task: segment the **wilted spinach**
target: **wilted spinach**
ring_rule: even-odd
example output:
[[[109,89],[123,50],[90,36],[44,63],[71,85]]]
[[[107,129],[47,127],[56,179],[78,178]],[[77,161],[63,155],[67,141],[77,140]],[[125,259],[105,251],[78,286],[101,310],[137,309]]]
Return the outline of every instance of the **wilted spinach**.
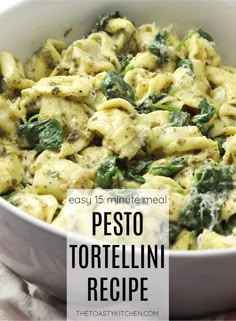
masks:
[[[172,126],[177,127],[188,126],[190,124],[191,116],[189,113],[179,110],[177,111],[173,111],[171,114],[170,118],[170,122]]]
[[[116,12],[113,12],[106,14],[99,15],[96,20],[95,24],[91,31],[89,32],[87,36],[90,34],[95,33],[101,31],[103,31],[106,27],[110,19],[117,18],[122,18],[122,17],[119,11],[114,11]]]
[[[150,158],[146,158],[142,159],[134,159],[127,163],[126,172],[125,176],[128,178],[133,180],[139,183],[143,184],[145,183],[145,179],[140,175],[144,175],[147,171],[152,161]]]
[[[123,79],[116,71],[112,70],[108,71],[105,77],[102,81],[101,86],[101,90],[107,99],[120,98],[124,99],[130,102],[131,103],[133,103],[134,99],[134,94],[133,90]]]
[[[231,166],[204,165],[195,170],[194,177],[195,183],[194,185],[198,192],[199,193],[205,193],[210,192],[219,193],[226,192],[232,189],[233,187],[233,179],[232,177],[233,171]]]
[[[189,201],[183,209],[181,210],[179,218],[179,222],[181,225],[189,230],[194,230],[197,234],[201,233],[204,228],[209,228],[212,224],[212,227],[217,224],[220,220],[221,216],[221,203],[215,194],[204,194],[192,193]]]
[[[17,138],[17,142],[20,147],[27,148],[34,148],[39,151],[42,151],[47,149],[52,150],[60,148],[63,142],[63,137],[62,128],[60,122],[53,118],[49,118],[47,119],[39,120],[20,125],[17,129],[16,134]]]
[[[200,108],[200,113],[196,115],[191,119],[191,115],[187,112],[182,111],[177,109],[177,110],[172,112],[170,118],[170,122],[172,126],[180,127],[181,126],[186,126],[190,125],[193,126],[197,126],[204,136],[208,133],[210,128],[206,129],[202,125],[210,121],[216,111],[214,106],[209,105],[206,98],[202,99],[197,107],[199,110]],[[210,129],[212,128],[211,126]]]
[[[177,157],[175,158],[164,166],[158,166],[152,167],[150,173],[157,176],[163,176],[170,177],[176,174],[183,169],[186,163],[183,157]]]
[[[151,94],[153,95],[149,95],[139,106],[135,106],[136,111],[141,114],[143,113],[147,114],[159,109],[163,110],[172,111],[178,111],[178,108],[176,107],[164,104],[159,104],[158,102],[167,96],[167,94]]]
[[[165,32],[161,32],[157,33],[152,44],[148,47],[148,49],[151,53],[157,57],[157,61],[158,63],[161,67],[165,65],[169,62],[169,55],[168,48],[166,44],[166,41],[170,34],[168,31],[163,31]]]
[[[214,141],[217,142],[218,147],[220,156],[223,157],[225,153],[225,149],[224,149],[223,145],[225,141],[225,139],[218,137],[220,138],[215,138]]]
[[[236,228],[236,214],[234,214],[226,221],[224,220],[214,227],[214,231],[218,233],[226,236],[232,234],[234,228]]]
[[[16,190],[11,191],[3,194],[3,195],[0,196],[5,199],[5,200],[10,202],[11,198],[17,194],[18,192],[19,194],[20,189],[16,189]]]
[[[170,245],[173,245],[175,243],[178,236],[181,230],[181,226],[177,223],[173,222],[169,222],[169,241]]]
[[[121,66],[120,72],[120,76],[124,77],[124,76],[128,70],[126,70],[126,68],[131,60],[132,60],[133,57],[130,55],[117,55],[119,61]],[[132,67],[131,65],[130,67]]]
[[[194,185],[192,190],[190,193],[190,197],[185,207],[181,210],[179,218],[179,224],[187,229],[196,231],[198,235],[205,228],[218,228],[218,231],[221,223],[221,209],[223,203],[227,197],[228,193],[233,187],[233,178],[232,180],[233,170],[231,166],[220,166],[217,164],[206,164],[197,169],[194,174]]]
[[[197,115],[193,117],[192,122],[198,126],[198,124],[206,123],[210,121],[211,117],[212,118],[216,111],[215,107],[212,106],[208,103],[206,98],[205,98],[201,100],[198,106],[198,107],[200,110],[200,114]]]
[[[205,31],[203,29],[199,28],[199,29],[195,31],[203,38],[209,41],[210,42],[214,42],[214,40],[211,35],[210,35]]]
[[[198,106],[199,110],[200,108],[200,112],[199,114],[194,116],[190,122],[190,125],[197,126],[200,131],[201,131],[203,135],[207,135],[209,129],[210,128],[206,129],[202,125],[210,121],[216,111],[215,107],[212,106],[208,103],[206,98],[205,98],[201,100]]]
[[[114,156],[110,156],[103,160],[96,172],[96,179],[95,184],[96,182],[96,187],[100,187],[104,189],[108,189],[113,187],[114,180],[116,184],[115,184],[117,188],[121,188],[121,179],[122,179],[120,170],[118,166],[117,165],[117,158],[119,157]]]
[[[153,95],[149,95],[140,105],[135,107],[138,113],[143,114],[141,113],[147,114],[154,111],[152,110],[154,110],[152,106],[157,103],[167,95],[165,94],[151,94]]]
[[[177,66],[177,68],[181,67],[182,68],[186,71],[186,73],[190,75],[190,76],[194,78],[194,76],[193,65],[190,59],[185,59],[178,61]]]
[[[122,188],[122,180],[125,178],[133,180],[141,184],[145,184],[145,179],[141,176],[146,173],[151,162],[151,160],[147,158],[148,159],[140,159],[128,161],[127,159],[116,156],[110,156],[103,160],[103,161],[97,170],[96,177],[96,187],[100,187],[105,189],[117,187],[115,188]]]
[[[200,28],[196,30],[187,34],[179,43],[176,47],[177,52],[178,51],[183,47],[185,43],[193,34],[197,33],[203,38],[209,41],[210,42],[214,42],[214,40],[208,33],[203,30],[203,29]]]

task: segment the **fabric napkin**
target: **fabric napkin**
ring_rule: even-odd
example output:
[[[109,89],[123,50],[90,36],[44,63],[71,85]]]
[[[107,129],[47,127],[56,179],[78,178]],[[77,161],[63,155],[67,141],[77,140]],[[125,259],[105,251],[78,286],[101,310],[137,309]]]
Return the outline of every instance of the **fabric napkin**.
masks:
[[[0,321],[14,321],[18,320],[41,321],[66,321],[66,304],[63,302],[51,296],[39,288],[26,282],[10,270],[0,262]],[[231,314],[217,316],[209,318],[204,318],[197,321],[236,321],[236,313],[229,313]]]
[[[54,298],[35,286],[29,284],[11,271],[0,262],[0,321],[25,320],[36,321],[49,321],[66,320],[66,304]]]

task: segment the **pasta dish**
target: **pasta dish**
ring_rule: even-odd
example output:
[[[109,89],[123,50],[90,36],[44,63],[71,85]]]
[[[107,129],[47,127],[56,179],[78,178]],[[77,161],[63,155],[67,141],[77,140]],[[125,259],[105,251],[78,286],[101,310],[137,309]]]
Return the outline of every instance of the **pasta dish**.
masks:
[[[117,11],[98,17],[92,31],[67,47],[64,41],[49,39],[23,64],[10,52],[4,51],[0,53],[1,76],[0,115],[0,195],[15,206],[35,217],[61,228],[65,228],[66,214],[64,208],[67,189],[119,188],[124,189],[167,189],[169,193],[169,225],[171,249],[203,249],[236,247],[236,188],[234,183],[236,158],[236,68],[223,65],[212,37],[201,28],[189,31],[184,38],[179,39],[172,27],[159,27],[154,23],[137,26]]]

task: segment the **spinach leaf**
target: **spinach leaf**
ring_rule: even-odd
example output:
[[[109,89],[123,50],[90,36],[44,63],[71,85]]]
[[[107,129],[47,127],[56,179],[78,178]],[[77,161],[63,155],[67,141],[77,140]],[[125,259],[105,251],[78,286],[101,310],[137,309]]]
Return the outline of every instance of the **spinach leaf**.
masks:
[[[134,66],[130,65],[131,66],[128,66],[130,61],[132,60],[133,56],[131,55],[119,55],[117,56],[121,66],[120,72],[120,76],[123,78],[126,74],[129,71],[134,69]]]
[[[117,55],[117,57],[120,63],[121,67],[121,68],[120,72],[124,71],[127,66],[132,59],[133,57],[130,55]]]
[[[180,110],[176,107],[164,104],[160,104],[157,102],[161,100],[168,95],[164,94],[151,94],[153,95],[149,95],[139,106],[135,106],[136,111],[141,114],[143,113],[147,114],[152,112],[157,109],[165,110],[170,111],[176,111]]]
[[[5,85],[4,87],[4,82],[2,77],[0,77],[0,95],[4,94],[5,92],[5,87],[4,89]]]
[[[200,28],[199,29],[195,31],[203,38],[209,41],[210,42],[214,42],[214,40],[211,35],[210,35],[205,31]]]
[[[190,120],[191,116],[188,112],[184,112],[180,110],[176,111],[173,111],[171,114],[170,118],[170,122],[172,126],[177,127],[188,126],[190,124]]]
[[[131,160],[127,165],[125,176],[128,178],[133,180],[139,183],[143,184],[145,183],[145,179],[140,175],[144,175],[147,171],[152,161],[150,158],[147,158],[143,159]]]
[[[117,18],[122,18],[122,17],[119,11],[115,11],[108,14],[99,15],[97,18],[94,26],[87,36],[90,34],[95,33],[101,31],[103,31],[106,27],[110,19]]]
[[[183,157],[176,157],[170,162],[166,165],[164,166],[160,166],[152,167],[150,173],[157,176],[163,176],[170,177],[176,174],[183,169],[186,163]]]
[[[135,107],[136,111],[141,114],[143,113],[146,114],[153,112],[153,107],[152,109],[153,104],[157,103],[167,95],[165,94],[151,94],[153,95],[149,95],[140,105]]]
[[[124,70],[120,72],[120,75],[123,79],[126,74],[128,72],[134,69],[134,66],[130,65],[128,65]]]
[[[190,76],[194,78],[193,64],[192,63],[190,59],[182,59],[184,60],[180,60],[177,64],[177,68],[179,68],[180,67],[184,69],[186,73],[190,75]]]
[[[18,192],[19,194],[20,189],[16,189],[18,190],[15,190],[5,193],[2,195],[0,196],[5,199],[5,200],[10,202],[11,198],[17,194]]]
[[[156,103],[152,105],[153,110],[154,109],[158,109],[170,111],[171,112],[180,110],[176,107],[171,105],[161,104]]]
[[[193,34],[197,33],[203,38],[209,41],[210,42],[214,42],[214,39],[206,32],[200,28],[192,32],[189,32],[179,43],[176,47],[176,50],[179,51],[180,51],[183,46],[184,46],[186,42]]]
[[[63,142],[63,137],[62,128],[60,122],[53,118],[47,118],[49,119],[38,120],[33,122],[29,122],[25,124],[19,126],[16,131],[17,141],[20,147],[27,148],[34,148],[39,151],[42,151],[47,149],[52,150],[60,148]]]
[[[234,214],[227,220],[229,221],[222,220],[224,221],[222,221],[214,227],[214,231],[219,234],[225,235],[226,236],[232,234],[234,228],[236,228],[236,214]]]
[[[53,221],[57,218],[61,211],[61,209],[59,208],[57,208],[53,216],[52,221]]]
[[[200,101],[198,107],[200,110],[200,114],[196,115],[191,119],[191,115],[187,112],[183,112],[183,111],[177,109],[177,110],[172,112],[170,118],[170,122],[172,126],[178,127],[191,125],[193,126],[197,126],[202,133],[203,135],[207,135],[212,128],[212,126],[205,130],[205,128],[201,125],[208,122],[212,118],[216,111],[214,107],[208,104],[207,100],[205,98]]]
[[[112,70],[108,71],[105,77],[102,81],[101,86],[101,90],[108,100],[110,99],[117,98],[121,98],[133,103],[134,99],[134,93],[132,89],[123,79],[116,71]]]
[[[181,230],[181,226],[177,223],[173,222],[169,222],[169,241],[170,245],[173,245],[175,243],[178,236]]]
[[[233,175],[233,171],[231,166],[204,165],[195,170],[194,177],[194,181],[195,181],[194,185],[198,192],[199,193],[203,193],[212,192],[219,193],[231,190],[232,189],[234,184],[232,176]]]
[[[200,114],[194,116],[191,120],[191,116],[188,112],[184,112],[180,110],[174,111],[171,113],[170,120],[171,125],[174,126],[178,127],[191,125],[193,126],[197,126],[202,133],[203,135],[207,136],[212,128],[213,124],[207,129],[206,129],[201,125],[208,122],[213,116],[215,112],[215,108],[213,106],[209,105],[206,99],[205,98],[200,101],[198,107],[200,110]]]
[[[204,129],[202,133],[204,134],[202,135],[204,135],[208,138],[210,138],[211,132],[214,127],[215,127],[214,124],[211,124],[208,128]]]
[[[235,214],[233,215],[229,218],[227,222],[227,226],[230,232],[231,235],[232,231],[236,226],[236,214]]]
[[[202,123],[207,123],[212,118],[216,111],[215,107],[209,105],[206,98],[205,98],[201,100],[198,106],[198,107],[201,111],[199,115],[194,116],[192,120],[195,124]]]
[[[201,100],[198,106],[198,107],[200,110],[200,114],[194,116],[191,121],[190,124],[190,125],[197,126],[204,136],[205,135],[207,134],[209,129],[204,130],[206,129],[201,125],[208,122],[209,122],[215,113],[216,111],[215,107],[209,105],[206,98],[205,98]]]
[[[161,32],[157,33],[154,39],[154,41],[148,48],[148,49],[151,53],[157,57],[157,61],[158,63],[161,67],[165,65],[169,62],[169,55],[168,48],[166,45],[166,41],[169,36],[170,33],[166,31],[165,32]]]
[[[176,47],[176,50],[179,51],[180,51],[183,46],[184,46],[186,42],[195,32],[191,32],[186,35],[184,37],[179,43]]]
[[[147,172],[148,168],[152,161],[150,158],[139,159],[135,160],[128,161],[127,159],[116,156],[110,156],[105,158],[97,170],[96,177],[96,187],[100,187],[105,189],[117,187],[118,188],[122,188],[122,180],[125,178],[133,180],[141,184],[145,184],[145,180],[142,176]]]
[[[189,230],[194,230],[197,234],[201,233],[204,228],[208,228],[215,225],[219,222],[221,214],[221,205],[216,195],[214,194],[204,194],[192,193],[190,199],[184,208],[180,212],[179,220],[179,224]]]
[[[116,187],[121,188],[121,179],[122,179],[120,170],[118,166],[117,165],[117,158],[119,157],[114,156],[110,156],[106,158],[105,158],[97,170],[95,183],[96,187],[100,187],[104,189],[108,189],[113,187],[115,183]]]
[[[190,230],[195,230],[197,234],[201,233],[204,228],[208,228],[210,227],[219,231],[221,223],[221,211],[222,205],[226,198],[228,193],[234,186],[232,177],[233,173],[233,168],[230,166],[221,166],[214,164],[203,165],[196,170],[194,174],[194,185],[191,191],[189,200],[185,207],[181,210],[178,223]]]
[[[218,137],[220,138],[215,138],[214,141],[217,142],[220,156],[223,157],[225,153],[225,149],[224,149],[223,145],[225,141],[225,139]]]
[[[175,92],[178,92],[179,88],[177,87],[174,87],[170,88],[170,89],[167,94],[167,95],[172,96],[173,96],[177,93]]]

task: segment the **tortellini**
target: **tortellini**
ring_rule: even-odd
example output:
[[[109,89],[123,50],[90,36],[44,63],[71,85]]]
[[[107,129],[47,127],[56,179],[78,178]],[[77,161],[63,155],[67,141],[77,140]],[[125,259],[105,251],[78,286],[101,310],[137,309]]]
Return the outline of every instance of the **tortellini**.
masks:
[[[203,250],[204,249],[218,249],[231,248],[235,248],[236,246],[236,235],[230,235],[226,236],[220,235],[215,232],[204,230],[199,240],[199,244],[198,245],[199,249]]]
[[[32,186],[35,193],[41,195],[48,194],[52,195],[56,197],[58,201],[63,201],[66,197],[67,190],[70,188],[73,189],[81,189],[85,188],[88,189],[93,188],[94,184],[93,180],[94,180],[95,173],[93,170],[85,169],[69,160],[63,159],[57,160],[52,160],[45,163],[35,174]]]
[[[187,250],[236,247],[236,191],[235,187],[236,165],[236,68],[223,65],[212,37],[202,29],[192,30],[181,40],[171,26],[161,27],[153,22],[136,27],[132,21],[116,12],[99,16],[92,30],[86,35],[75,40],[68,46],[61,40],[49,39],[23,64],[12,54],[6,51],[0,52],[0,173],[0,194],[20,209],[35,217],[59,228],[66,229],[67,214],[65,207],[68,189],[118,188],[129,189],[164,189],[168,191],[169,199],[170,245],[172,250]],[[82,228],[87,229],[85,218]]]
[[[26,77],[33,80],[33,81],[37,81],[41,79],[42,78],[50,76],[52,72],[60,61],[61,59],[61,52],[65,49],[66,45],[63,41],[59,41],[52,39],[48,39],[40,49],[36,51],[34,55],[29,59],[28,60],[25,65],[25,71]]]
[[[20,162],[19,157],[15,154],[8,154],[10,155],[5,154],[1,154],[0,157],[0,174],[1,172],[0,181],[0,193],[4,193],[10,191],[14,189],[21,183],[25,176],[25,173],[23,168]]]
[[[127,112],[126,110],[122,110],[123,104],[124,103],[120,100],[116,101],[111,101],[109,108],[104,108],[97,111],[89,121],[88,126],[90,130],[98,133],[104,137],[103,144],[109,149],[122,157],[133,158],[144,144],[145,137],[149,135],[150,128],[149,124],[141,119],[140,115],[138,115],[135,111]],[[112,108],[112,104],[114,104],[114,108]]]
[[[148,139],[147,144],[148,152],[157,154],[161,152],[165,154],[165,155],[181,153],[182,152],[189,152],[194,150],[209,149],[213,149],[217,150],[217,144],[210,139],[208,139],[199,132],[198,128],[193,126],[177,127],[167,127],[163,128],[158,126],[153,128],[151,134]]]
[[[0,64],[1,74],[3,81],[3,85],[5,89],[7,92],[15,90],[19,90],[30,87],[35,83],[31,80],[26,78],[25,75],[24,68],[21,62],[10,53],[6,51],[2,51],[1,53],[0,51]]]
[[[32,215],[32,216],[44,221],[51,223],[53,220],[55,213],[58,208],[58,203],[56,199],[56,198],[51,195],[37,195],[30,193],[19,193],[14,196],[13,196],[11,200],[12,204],[16,206],[20,209]]]

